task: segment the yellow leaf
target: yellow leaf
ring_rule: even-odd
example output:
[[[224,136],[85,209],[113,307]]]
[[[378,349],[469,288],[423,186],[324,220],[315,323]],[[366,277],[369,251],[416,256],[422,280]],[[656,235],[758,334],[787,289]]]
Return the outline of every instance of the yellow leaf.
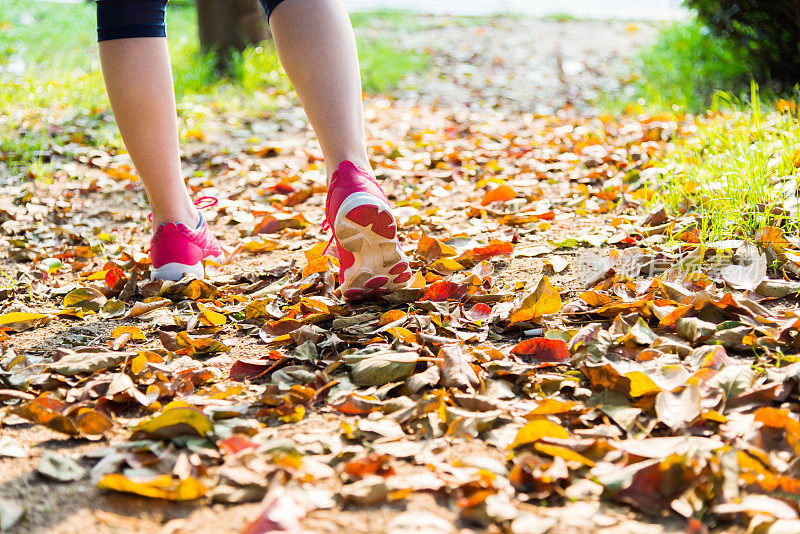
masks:
[[[309,263],[318,258],[324,256],[326,248],[328,246],[326,242],[320,242],[315,245],[309,249],[303,251],[307,262]]]
[[[563,401],[550,398],[545,400],[527,415],[529,416],[555,414],[568,412],[578,406],[578,403],[569,401]]]
[[[220,326],[226,324],[227,320],[225,315],[210,309],[206,309],[201,312],[197,321],[207,326]]]
[[[715,410],[709,410],[709,411],[702,413],[701,416],[704,419],[716,422],[723,423],[727,423],[727,418]]]
[[[568,461],[575,461],[592,468],[595,464],[592,460],[572,450],[562,446],[543,443],[534,443],[534,449],[544,454],[555,457],[559,457]]]
[[[287,414],[279,416],[279,419],[283,422],[287,423],[296,422],[303,420],[305,413],[305,408],[301,405],[296,405],[291,408],[291,412]]]
[[[306,297],[301,297],[301,303],[303,307],[306,311],[311,311],[322,314],[332,314],[331,307],[328,303],[324,301],[319,299]]]
[[[458,256],[458,251],[454,248],[433,237],[423,234],[418,243],[417,254],[428,263],[444,257],[451,257]]]
[[[87,287],[82,287],[71,290],[64,298],[63,305],[68,308],[75,307],[96,311],[105,303],[106,299],[104,295],[99,291],[95,289]]]
[[[187,130],[184,134],[184,139],[188,140],[205,141],[206,137],[205,133],[201,130],[197,128]]]
[[[387,332],[396,338],[409,343],[414,343],[416,340],[416,335],[411,331],[405,328],[399,327],[388,328]]]
[[[45,314],[18,312],[5,313],[7,314],[0,315],[0,326],[5,327],[15,332],[19,332],[45,324],[49,320],[49,316]]]
[[[175,500],[181,501],[192,500],[202,497],[207,492],[207,488],[198,480],[192,477],[180,481],[175,491]]]
[[[108,269],[104,270],[96,271],[85,278],[87,281],[104,280],[107,274],[110,270],[111,269]]]
[[[536,288],[525,296],[519,304],[514,309],[509,319],[510,323],[534,320],[541,318],[543,315],[557,313],[561,308],[562,303],[560,295],[558,291],[550,282],[548,276],[542,276]]]
[[[465,267],[460,263],[452,259],[448,258],[444,258],[436,261],[429,266],[429,269],[443,275],[448,275],[458,271],[464,270]]]
[[[249,320],[271,315],[267,309],[267,306],[273,301],[270,299],[260,299],[251,302],[247,304],[244,311],[245,313],[245,318]]]
[[[146,421],[141,422],[135,429],[136,432],[141,432],[160,439],[168,439],[172,437],[184,435],[197,435],[204,437],[214,428],[210,419],[197,409],[188,407],[177,407],[165,411],[161,414]]]
[[[526,444],[535,442],[545,437],[549,437],[561,439],[565,439],[569,438],[569,433],[565,428],[544,418],[531,420],[519,430],[510,448],[515,448]]]
[[[114,329],[111,333],[111,337],[115,339],[126,333],[131,333],[131,339],[136,340],[143,341],[146,339],[145,336],[140,328],[136,326],[119,326]]]
[[[625,374],[625,375],[630,381],[630,397],[640,397],[649,394],[661,392],[661,388],[646,374],[640,371],[632,371]]]
[[[104,170],[110,176],[118,180],[123,180],[136,181],[140,178],[134,173],[132,166],[125,164],[123,164],[116,167],[110,167]]]
[[[132,480],[121,474],[113,473],[104,476],[98,483],[98,488],[134,494],[148,497],[172,500],[194,500],[206,494],[207,488],[197,479],[190,477],[175,484],[172,478],[168,475],[159,475],[153,478],[139,481]]]
[[[147,363],[147,358],[145,354],[139,354],[131,360],[130,369],[133,374],[137,375],[143,371]]]
[[[302,275],[304,278],[312,274],[322,272],[326,272],[330,270],[330,265],[331,263],[328,256],[322,256],[317,258],[310,261],[303,270]]]
[[[423,289],[427,284],[424,276],[420,272],[415,272],[411,280],[407,283],[407,288],[412,289]]]
[[[249,252],[264,252],[276,250],[280,244],[280,242],[263,237],[263,236],[258,235],[256,236],[248,237],[241,240],[243,249]]]

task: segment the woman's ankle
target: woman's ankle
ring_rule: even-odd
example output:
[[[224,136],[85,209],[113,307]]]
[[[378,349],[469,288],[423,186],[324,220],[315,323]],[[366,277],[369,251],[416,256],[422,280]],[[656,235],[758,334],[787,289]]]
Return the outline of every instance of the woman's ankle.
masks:
[[[162,213],[157,213],[154,209],[152,216],[152,223],[154,228],[163,223],[182,223],[191,229],[197,228],[201,223],[202,219],[198,210],[192,205],[190,209],[183,209],[166,211]]]

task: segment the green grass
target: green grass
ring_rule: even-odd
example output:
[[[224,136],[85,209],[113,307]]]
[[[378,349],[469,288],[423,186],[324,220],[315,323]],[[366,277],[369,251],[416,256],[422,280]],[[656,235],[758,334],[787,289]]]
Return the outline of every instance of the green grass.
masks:
[[[552,14],[545,15],[543,19],[562,23],[567,22],[574,22],[580,20],[579,18],[571,14],[567,13],[550,13]]]
[[[47,173],[47,156],[53,145],[64,146],[77,136],[86,144],[112,149],[121,147],[121,142],[111,119],[97,52],[94,3],[66,4],[20,0],[2,0],[4,6],[0,10],[0,159],[30,177]],[[179,116],[192,127],[199,126],[210,107],[221,113],[232,112],[262,116],[274,108],[275,95],[290,92],[291,88],[271,41],[250,49],[234,59],[232,73],[223,77],[216,71],[214,55],[201,53],[197,33],[196,13],[192,5],[171,3],[167,11],[168,45],[170,50]],[[356,33],[367,35],[359,38],[363,85],[366,92],[388,93],[398,86],[409,72],[423,70],[429,61],[425,54],[402,49],[393,43],[369,37],[370,15],[355,16]],[[388,14],[391,23],[401,16]]]
[[[780,226],[787,235],[797,236],[800,229],[800,212],[797,207],[798,181],[790,181],[800,164],[800,129],[795,102],[780,102],[794,108],[793,112],[765,111],[766,105],[761,102],[754,84],[748,105],[732,105],[731,97],[723,98],[731,109],[719,112],[709,112],[704,120],[697,120],[698,134],[677,141],[675,150],[656,163],[664,172],[657,185],[656,202],[664,202],[671,214],[694,213],[700,215],[699,237],[702,242],[731,238],[752,238],[758,229],[769,226]]]
[[[634,62],[633,73],[630,77],[633,88],[632,100],[650,108],[667,109],[675,107],[697,113],[708,109],[716,92],[723,91],[744,99],[748,97],[752,69],[747,54],[729,41],[711,34],[706,27],[697,22],[683,22],[668,26],[659,33],[655,42],[640,53]]]

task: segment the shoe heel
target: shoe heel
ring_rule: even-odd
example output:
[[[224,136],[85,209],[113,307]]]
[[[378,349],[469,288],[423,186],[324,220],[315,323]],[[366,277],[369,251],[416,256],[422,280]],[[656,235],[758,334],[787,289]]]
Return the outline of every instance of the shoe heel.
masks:
[[[187,265],[179,263],[168,263],[158,268],[152,269],[151,279],[156,279],[176,281],[181,279],[186,274],[191,274],[200,279],[204,278],[204,268],[202,262],[199,262],[194,265]]]

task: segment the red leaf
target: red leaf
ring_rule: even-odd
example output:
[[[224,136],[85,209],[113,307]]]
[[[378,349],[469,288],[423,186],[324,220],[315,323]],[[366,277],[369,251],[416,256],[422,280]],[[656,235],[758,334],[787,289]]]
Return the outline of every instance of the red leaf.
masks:
[[[476,260],[484,260],[499,255],[511,255],[513,252],[513,245],[509,242],[497,240],[492,240],[489,245],[473,249]]]
[[[114,288],[121,280],[125,278],[124,272],[120,269],[115,266],[108,270],[105,276],[105,282],[109,288]]]
[[[230,379],[238,382],[242,382],[255,377],[267,370],[269,366],[273,364],[273,362],[266,360],[237,360],[232,366],[230,370]]]
[[[542,338],[530,338],[519,343],[511,350],[512,354],[519,356],[528,358],[540,362],[552,362],[559,363],[569,360],[570,356],[567,344],[563,340]]]
[[[353,479],[361,479],[368,475],[378,475],[384,477],[394,476],[395,472],[391,464],[391,456],[384,454],[371,453],[365,457],[354,459],[345,463],[343,471]]]
[[[239,435],[233,435],[229,437],[218,441],[217,445],[219,449],[228,454],[234,454],[249,448],[257,448],[258,444]]]
[[[436,302],[451,300],[459,300],[467,294],[469,287],[469,283],[462,283],[460,284],[445,280],[441,280],[435,282],[428,287],[425,292],[420,301],[424,301],[428,300]]]

